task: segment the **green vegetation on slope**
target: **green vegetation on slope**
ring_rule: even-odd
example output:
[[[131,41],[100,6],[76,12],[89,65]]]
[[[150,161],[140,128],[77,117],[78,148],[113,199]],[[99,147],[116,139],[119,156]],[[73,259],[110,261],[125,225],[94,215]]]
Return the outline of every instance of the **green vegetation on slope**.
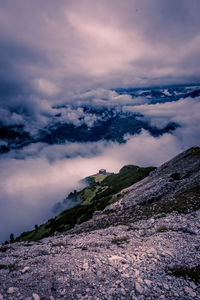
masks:
[[[124,225],[128,225],[137,221],[142,220],[148,219],[152,217],[156,218],[165,216],[170,213],[175,212],[182,214],[187,214],[193,212],[200,209],[200,185],[198,185],[177,194],[173,197],[167,198],[162,199],[162,201],[148,202],[141,203],[135,206],[130,207],[119,213],[114,210],[108,210],[104,211],[105,216],[109,214],[109,218],[103,218],[94,223],[84,227],[84,229],[77,230],[76,233],[89,232],[98,229],[102,229],[107,228],[111,226]],[[158,228],[158,232],[165,231],[169,230],[169,228],[164,227]]]
[[[182,277],[186,279],[190,278],[190,279],[198,284],[199,282],[200,284],[200,265],[193,267],[192,268],[185,265],[179,265],[181,266],[176,266],[173,268],[169,270],[171,276],[171,274],[177,277]]]
[[[141,180],[147,176],[155,167],[141,168],[137,166],[129,165],[122,168],[118,174],[104,175],[104,177],[96,175],[89,177],[89,184],[91,184],[79,192],[70,193],[70,197],[74,197],[72,196],[78,197],[82,200],[81,204],[69,210],[64,211],[54,218],[43,224],[36,229],[31,231],[22,233],[15,241],[35,241],[40,239],[46,237],[53,235],[55,231],[63,232],[72,228],[76,225],[86,221],[92,218],[94,212],[99,210],[103,210],[106,206],[115,201],[119,200],[123,195],[118,193],[123,189]]]

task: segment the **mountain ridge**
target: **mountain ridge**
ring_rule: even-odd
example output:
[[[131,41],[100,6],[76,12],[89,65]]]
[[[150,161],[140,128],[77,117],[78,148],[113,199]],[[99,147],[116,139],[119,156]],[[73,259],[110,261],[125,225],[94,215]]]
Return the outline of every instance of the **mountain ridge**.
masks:
[[[178,155],[153,171],[147,177],[123,190],[124,194],[119,200],[105,207],[101,212],[93,215],[91,219],[63,233],[55,233],[54,236],[48,237],[36,242],[19,242],[0,246],[0,253],[0,299],[54,300],[59,299],[79,299],[114,300],[118,299],[127,300],[151,300],[162,299],[187,300],[200,298],[200,200],[200,147],[193,147]]]
[[[96,182],[92,179],[94,175],[89,177],[88,185],[82,190],[78,192],[76,190],[68,195],[61,205],[69,202],[73,204],[72,208],[61,211],[60,214],[41,225],[34,230],[22,233],[19,237],[16,238],[16,241],[20,241],[27,240],[32,241],[40,239],[49,236],[53,235],[57,231],[62,232],[68,230],[72,228],[76,225],[86,221],[92,218],[93,214],[97,211],[101,211],[110,203],[117,201],[122,196],[119,192],[124,188],[129,186],[134,183],[142,179],[148,175],[151,171],[155,169],[154,167],[141,168],[137,166],[131,165],[123,166],[117,174],[108,173],[103,179]]]

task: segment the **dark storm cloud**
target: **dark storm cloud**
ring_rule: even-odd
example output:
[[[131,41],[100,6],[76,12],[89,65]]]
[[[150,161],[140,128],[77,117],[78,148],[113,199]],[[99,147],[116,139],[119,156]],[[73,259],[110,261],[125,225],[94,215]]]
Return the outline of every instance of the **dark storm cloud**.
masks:
[[[1,104],[6,104],[4,103],[11,104],[6,102],[9,100],[12,101],[13,97],[15,99],[20,96],[20,97],[25,94],[26,89],[28,82],[23,74],[22,76],[22,71],[20,70],[19,65],[23,68],[25,66],[26,60],[25,58],[27,53],[23,47],[18,45],[10,41],[6,41],[5,39],[0,39],[0,46],[1,44],[0,51],[0,94]],[[29,58],[32,59],[32,57]]]
[[[26,96],[31,94],[47,98],[53,102],[57,102],[69,99],[74,90],[88,88],[95,88],[101,86],[108,87],[120,85],[146,85],[196,80],[199,75],[200,22],[199,18],[200,4],[198,0],[187,1],[181,0],[172,1],[148,0],[122,1],[117,0],[109,1],[41,1],[29,1],[21,0],[17,2],[0,1],[0,18],[1,34],[0,41],[1,57],[0,55],[2,100],[6,99],[12,102],[14,97],[25,94],[24,101],[33,101]]]
[[[32,80],[34,75],[30,71],[33,65],[46,67],[48,64],[47,60],[41,51],[37,51],[25,43],[14,40],[9,40],[9,38],[1,37],[0,40],[0,107],[0,121],[7,125],[18,124],[23,124],[32,122],[34,119],[37,120],[41,112],[41,101],[38,101],[38,94],[33,85]]]

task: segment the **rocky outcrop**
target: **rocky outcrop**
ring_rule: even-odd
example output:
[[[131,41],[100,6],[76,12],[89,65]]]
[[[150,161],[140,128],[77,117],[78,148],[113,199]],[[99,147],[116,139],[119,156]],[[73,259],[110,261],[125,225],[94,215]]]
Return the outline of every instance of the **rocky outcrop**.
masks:
[[[121,195],[125,195],[119,201],[107,206],[101,214],[93,217],[93,219],[74,228],[73,232],[83,232],[106,227],[110,225],[125,224],[143,219],[144,220],[159,214],[163,214],[173,212],[185,213],[194,211],[200,209],[200,147],[193,147],[177,156],[150,173],[150,175],[137,183],[121,191]]]
[[[94,215],[92,219],[63,234],[59,234],[42,240],[38,242],[25,242],[2,245],[0,249],[0,299],[51,299],[106,299],[137,299],[142,300],[147,299],[200,299],[200,189],[199,185],[200,173],[200,147],[195,147],[181,154],[154,171],[145,179],[121,192],[125,197]]]

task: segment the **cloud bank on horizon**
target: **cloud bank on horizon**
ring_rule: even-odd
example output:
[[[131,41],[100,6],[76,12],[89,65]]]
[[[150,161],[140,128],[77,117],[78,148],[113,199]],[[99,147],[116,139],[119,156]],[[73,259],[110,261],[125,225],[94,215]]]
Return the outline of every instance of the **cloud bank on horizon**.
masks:
[[[90,128],[97,120],[95,115],[85,115],[80,109],[75,111],[71,106],[91,105],[96,106],[110,106],[128,104],[132,102],[132,97],[128,95],[119,95],[111,89],[118,87],[132,87],[155,86],[184,83],[200,83],[200,21],[199,17],[200,5],[199,0],[179,0],[175,1],[145,0],[126,0],[122,2],[118,0],[105,1],[87,0],[80,1],[64,0],[56,1],[21,0],[16,3],[4,0],[0,0],[0,7],[0,118],[2,123],[6,125],[23,124],[27,130],[33,133],[48,124],[48,116],[56,115],[56,110],[51,107],[63,104],[69,104],[68,111],[57,108],[57,113],[77,126],[80,122],[79,115]],[[141,97],[136,99],[142,104],[147,100]]]

